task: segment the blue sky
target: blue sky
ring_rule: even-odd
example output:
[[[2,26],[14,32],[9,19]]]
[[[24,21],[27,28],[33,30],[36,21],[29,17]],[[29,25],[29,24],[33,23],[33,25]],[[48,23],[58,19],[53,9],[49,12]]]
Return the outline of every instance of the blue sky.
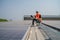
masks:
[[[60,15],[60,0],[0,0],[0,18],[3,18],[16,20],[23,19],[23,16],[26,15],[32,15],[30,14],[34,15],[36,10],[37,10],[43,15]]]

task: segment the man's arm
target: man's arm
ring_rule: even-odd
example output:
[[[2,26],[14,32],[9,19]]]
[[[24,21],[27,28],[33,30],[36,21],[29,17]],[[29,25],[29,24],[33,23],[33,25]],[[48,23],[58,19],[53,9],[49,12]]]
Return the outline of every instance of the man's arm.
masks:
[[[42,22],[42,18],[40,18],[41,23]]]
[[[40,14],[39,19],[40,17],[40,22],[42,22],[42,18]]]

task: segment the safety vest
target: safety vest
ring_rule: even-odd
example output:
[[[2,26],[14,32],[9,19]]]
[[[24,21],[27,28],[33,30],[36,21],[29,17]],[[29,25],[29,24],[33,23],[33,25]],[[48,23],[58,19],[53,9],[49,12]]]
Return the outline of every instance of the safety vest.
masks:
[[[41,15],[39,13],[35,15],[35,18],[40,19],[41,17]]]

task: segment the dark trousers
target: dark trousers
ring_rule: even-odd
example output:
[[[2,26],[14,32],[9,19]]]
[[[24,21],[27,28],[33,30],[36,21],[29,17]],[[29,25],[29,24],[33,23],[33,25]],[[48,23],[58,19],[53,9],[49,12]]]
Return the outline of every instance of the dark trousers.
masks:
[[[33,19],[32,21],[32,25],[34,25],[35,20],[37,22],[35,23],[39,23],[41,22],[37,19]]]

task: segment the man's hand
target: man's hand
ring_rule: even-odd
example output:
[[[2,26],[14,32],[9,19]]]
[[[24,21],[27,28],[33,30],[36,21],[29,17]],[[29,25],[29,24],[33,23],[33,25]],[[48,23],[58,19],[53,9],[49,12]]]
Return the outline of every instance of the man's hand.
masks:
[[[42,18],[37,19],[41,22],[42,22]]]

